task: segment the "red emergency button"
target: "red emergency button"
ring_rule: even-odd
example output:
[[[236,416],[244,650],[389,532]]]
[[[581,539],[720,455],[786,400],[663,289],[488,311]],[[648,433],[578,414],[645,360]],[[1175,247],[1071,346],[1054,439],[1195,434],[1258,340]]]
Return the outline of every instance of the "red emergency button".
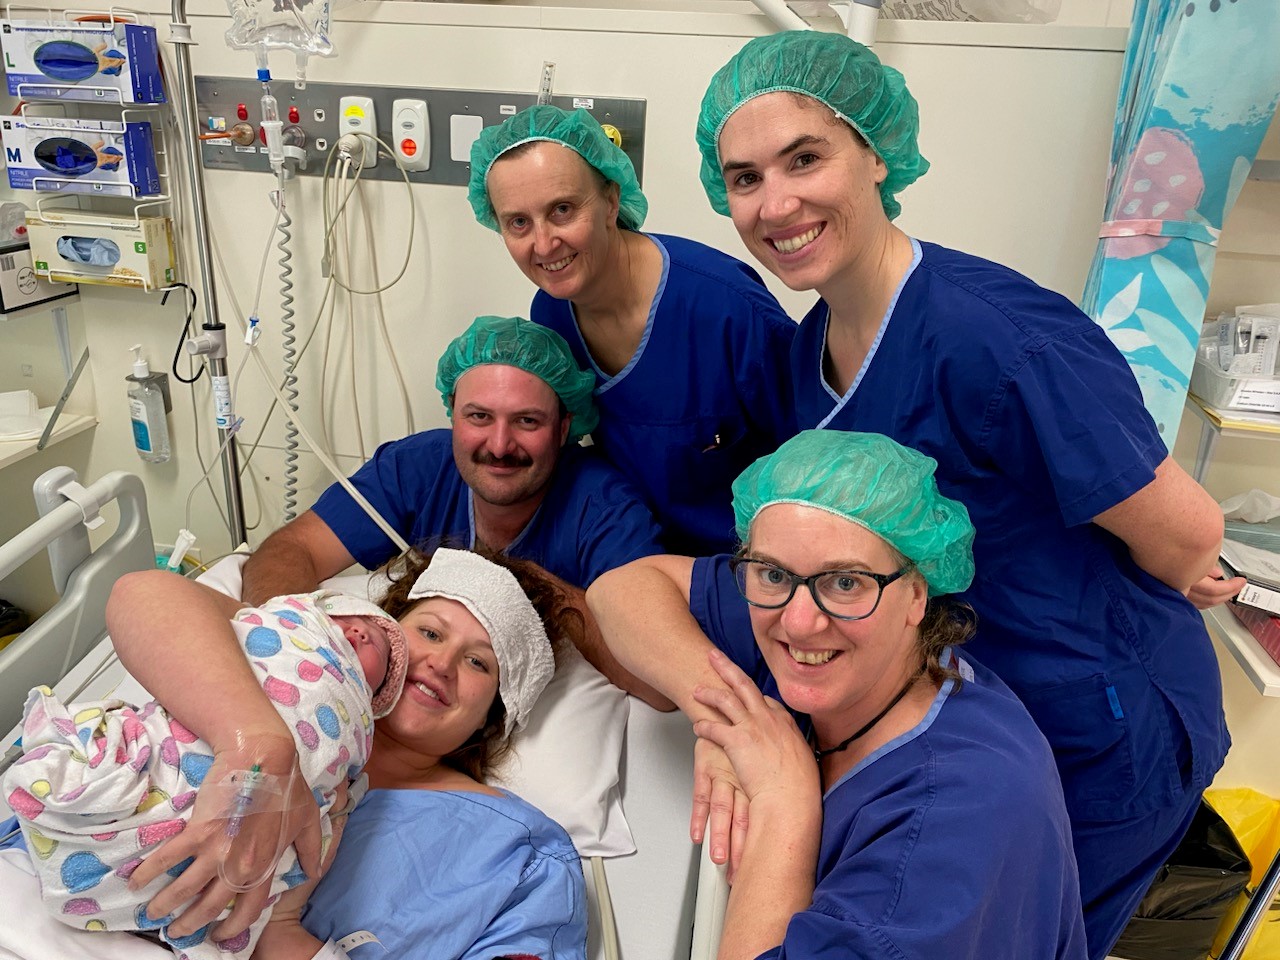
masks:
[[[409,138],[404,138],[400,145],[401,152],[407,157],[412,157],[416,154],[418,147],[417,142]]]
[[[248,111],[245,103],[239,103],[236,109],[236,113],[239,120],[244,121],[248,120]]]
[[[288,118],[290,123],[297,124],[300,122],[300,114],[298,108],[295,106],[290,106],[288,110]]]

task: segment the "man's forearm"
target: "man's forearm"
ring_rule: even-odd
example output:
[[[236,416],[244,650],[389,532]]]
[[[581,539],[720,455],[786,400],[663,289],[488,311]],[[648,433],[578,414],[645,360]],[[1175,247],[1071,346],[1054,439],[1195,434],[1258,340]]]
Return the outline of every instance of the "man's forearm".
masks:
[[[272,597],[316,590],[322,581],[339,573],[354,563],[354,559],[341,540],[317,514],[308,510],[266,539],[245,564],[242,575],[242,598],[257,606]]]
[[[253,605],[259,605],[272,597],[308,592],[318,589],[321,579],[310,555],[304,548],[288,539],[273,537],[264,542],[248,559],[242,571],[242,599]]]

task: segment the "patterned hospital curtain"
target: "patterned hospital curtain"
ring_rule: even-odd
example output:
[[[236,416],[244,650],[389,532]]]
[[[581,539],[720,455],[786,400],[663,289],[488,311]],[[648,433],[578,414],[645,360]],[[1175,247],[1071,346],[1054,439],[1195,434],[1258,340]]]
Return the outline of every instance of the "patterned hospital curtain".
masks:
[[[1105,215],[1082,304],[1125,355],[1141,387],[1145,403],[1169,448],[1173,447],[1191,373],[1222,224],[1237,199],[1280,98],[1280,0],[1135,0],[1132,27],[1121,79]]]

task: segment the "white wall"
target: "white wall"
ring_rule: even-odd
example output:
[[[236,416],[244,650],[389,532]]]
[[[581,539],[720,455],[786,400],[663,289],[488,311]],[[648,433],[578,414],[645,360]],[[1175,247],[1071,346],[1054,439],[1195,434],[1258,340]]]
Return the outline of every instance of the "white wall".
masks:
[[[886,61],[904,71],[922,107],[922,147],[934,168],[903,196],[905,229],[1007,263],[1071,297],[1079,296],[1095,245],[1130,0],[1064,0],[1060,26],[884,23],[877,49]],[[739,255],[741,246],[728,221],[711,213],[698,185],[692,132],[704,83],[745,39],[770,29],[749,4],[733,0],[561,0],[473,4],[370,1],[336,11],[333,35],[341,56],[311,65],[315,81],[533,91],[544,59],[557,62],[557,92],[646,98],[648,106],[645,188],[651,202],[650,229],[689,235]],[[408,381],[417,429],[445,424],[433,385],[435,360],[444,344],[479,313],[523,314],[532,291],[496,238],[473,221],[460,187],[417,186],[415,243],[409,273],[384,299],[391,342]],[[72,316],[80,319],[94,360],[75,402],[92,405],[94,390],[101,422],[92,435],[57,450],[55,455],[90,477],[125,468],[144,476],[157,540],[168,543],[186,520],[187,495],[201,474],[194,439],[198,435],[207,460],[213,446],[206,391],[174,390],[174,460],[162,467],[141,463],[132,450],[124,396],[128,344],[141,341],[158,367],[171,358],[183,315],[175,299],[162,310],[155,296],[85,287]],[[330,352],[340,389],[329,391],[339,463],[347,472],[359,465],[359,449],[349,399],[349,362],[355,366],[366,451],[406,431],[367,297],[354,307],[355,351],[342,333]],[[224,319],[233,325],[232,295],[247,311],[271,222],[268,175],[211,172],[207,178],[213,234],[233,280],[219,287]],[[1226,229],[1210,306],[1280,298],[1275,268],[1280,185],[1249,184]],[[319,179],[303,178],[291,187],[299,323],[306,331],[319,306]],[[1264,726],[1276,729],[1280,705],[1241,688],[1230,660],[1224,662],[1232,724],[1240,724],[1229,770],[1243,780],[1264,763]],[[403,184],[376,181],[364,191],[376,225],[379,272],[385,281],[404,257],[408,214]],[[222,45],[223,3],[203,0],[193,6],[196,73],[250,76],[252,61]],[[263,492],[260,506],[246,481],[247,513],[255,543],[278,523],[282,455],[278,417],[250,466]],[[1273,461],[1265,448],[1224,441],[1207,485],[1219,497],[1245,483],[1275,486]],[[51,340],[41,349],[39,320],[0,326],[0,388],[9,389],[8,345],[18,343],[40,369],[57,363]],[[208,492],[195,495],[189,520],[207,559],[231,546]],[[250,368],[238,390],[246,440],[256,435],[269,396]],[[318,431],[320,338],[302,364],[304,421]],[[263,298],[263,353],[279,368],[273,268]],[[24,503],[33,467],[0,472],[0,503]],[[303,455],[301,503],[306,506],[328,482],[310,455]],[[786,306],[798,317],[811,301],[775,286]],[[148,0],[164,38],[168,6]],[[1185,427],[1176,454],[1189,462]],[[342,303],[337,316],[345,332],[347,311]]]
[[[1074,297],[1082,287],[1096,232],[1124,30],[1103,28],[888,23],[881,32],[880,54],[906,72],[923,107],[922,147],[935,168],[906,194],[902,224],[912,232],[1005,261]],[[710,212],[699,186],[692,134],[701,91],[712,72],[748,37],[769,29],[748,3],[708,0],[689,13],[565,6],[371,2],[343,11],[333,31],[340,57],[312,63],[312,80],[510,90],[534,90],[544,59],[557,62],[556,90],[569,93],[642,97],[648,101],[646,189],[652,205],[648,228],[693,236],[737,253],[742,249],[729,221]],[[415,186],[416,219],[411,269],[384,299],[391,343],[409,382],[416,427],[444,425],[442,408],[433,387],[435,357],[477,313],[525,314],[531,290],[494,235],[473,222],[461,187]],[[205,558],[231,547],[207,490],[198,490],[187,522],[187,495],[202,472],[193,440],[199,434],[206,458],[214,446],[203,385],[197,395],[202,427],[193,428],[190,392],[175,389],[174,460],[161,466],[140,463],[132,449],[123,395],[129,344],[141,341],[157,367],[171,358],[183,315],[177,297],[163,310],[154,296],[84,286],[81,303],[101,418],[83,468],[90,476],[121,468],[139,471],[146,481],[156,539],[168,543],[183,524],[199,535]],[[407,428],[377,335],[372,301],[362,297],[354,309],[355,351],[349,347],[345,297],[339,304],[327,409],[336,408],[335,446],[344,470],[357,466],[361,450],[350,409],[350,365],[354,365],[366,456],[378,441],[402,435]],[[223,319],[233,326],[232,298],[247,312],[271,222],[270,176],[216,171],[207,175],[212,230],[233,281],[219,290]],[[295,220],[297,313],[304,332],[319,308],[320,180],[308,176],[290,186],[290,211]],[[373,182],[363,188],[376,226],[379,275],[389,277],[404,259],[408,211],[403,183]],[[251,59],[223,46],[221,4],[195,7],[196,73],[246,75]],[[248,520],[263,519],[251,540],[278,524],[281,430],[273,425],[251,465],[264,493],[261,508],[246,483]],[[319,433],[321,336],[302,363],[303,422]],[[255,436],[270,396],[251,367],[240,384],[238,406],[247,419],[243,440]],[[274,253],[262,305],[264,355],[279,369]],[[303,456],[303,507],[328,483],[310,456]],[[812,299],[779,290],[786,305],[799,316]],[[230,363],[234,369],[243,353],[237,342]]]

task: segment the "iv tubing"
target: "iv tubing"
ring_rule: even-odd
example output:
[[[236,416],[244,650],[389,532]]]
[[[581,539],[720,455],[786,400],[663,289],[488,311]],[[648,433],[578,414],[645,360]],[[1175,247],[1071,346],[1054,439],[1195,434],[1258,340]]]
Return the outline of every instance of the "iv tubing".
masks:
[[[285,408],[285,415],[293,422],[306,443],[310,446],[312,452],[330,472],[344,489],[389,538],[401,552],[406,552],[411,548],[404,539],[378,512],[351,482],[332,459],[314,440],[300,422],[296,421],[288,407],[288,400],[276,384],[273,376],[258,350],[255,348],[250,351],[266,383]]]
[[[197,148],[196,97],[188,47],[190,41],[190,26],[186,18],[186,0],[172,0],[171,41],[173,45],[177,71],[175,82],[179,95],[178,114],[190,186],[200,280],[207,326],[219,327],[217,298],[213,280],[213,270],[208,241],[208,217],[202,169]],[[237,452],[233,434],[223,426],[218,428],[222,448],[221,463],[226,494],[227,520],[233,546],[246,541],[247,535],[244,518],[243,493],[240,481]],[[209,360],[211,374],[225,376],[227,363],[223,360]]]

